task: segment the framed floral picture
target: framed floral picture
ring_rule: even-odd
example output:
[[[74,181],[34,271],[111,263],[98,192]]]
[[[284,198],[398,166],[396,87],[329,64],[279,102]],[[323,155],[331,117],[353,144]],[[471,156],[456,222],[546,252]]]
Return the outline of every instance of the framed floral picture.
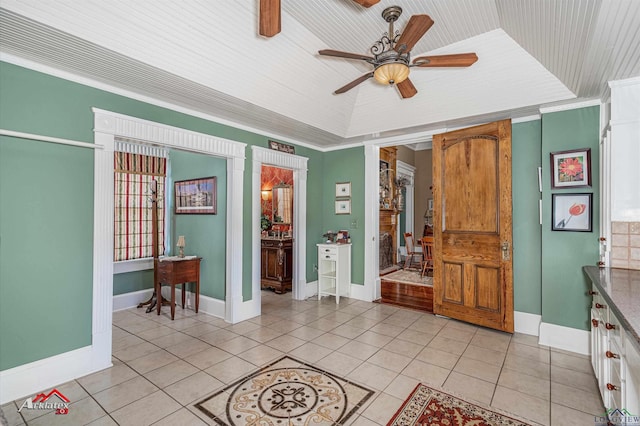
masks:
[[[554,189],[582,187],[591,187],[590,149],[575,150],[554,152],[550,154],[551,162],[551,187]]]
[[[572,193],[570,194],[552,194],[552,231],[592,232],[592,193]]]

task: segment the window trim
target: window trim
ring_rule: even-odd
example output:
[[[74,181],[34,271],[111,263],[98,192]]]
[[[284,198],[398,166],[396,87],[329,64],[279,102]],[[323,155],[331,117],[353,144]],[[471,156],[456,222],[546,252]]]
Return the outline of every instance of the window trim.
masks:
[[[148,270],[153,270],[154,266],[153,257],[146,258],[142,258],[130,260],[121,261],[113,262],[113,274],[119,274],[139,271]]]

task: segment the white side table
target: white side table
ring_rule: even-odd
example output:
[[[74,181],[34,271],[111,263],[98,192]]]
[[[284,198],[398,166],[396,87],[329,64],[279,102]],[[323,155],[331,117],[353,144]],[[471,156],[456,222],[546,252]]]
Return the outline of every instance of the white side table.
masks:
[[[338,304],[340,297],[349,297],[351,273],[351,244],[328,244],[317,244],[318,250],[318,300],[325,295],[335,296],[336,303]]]

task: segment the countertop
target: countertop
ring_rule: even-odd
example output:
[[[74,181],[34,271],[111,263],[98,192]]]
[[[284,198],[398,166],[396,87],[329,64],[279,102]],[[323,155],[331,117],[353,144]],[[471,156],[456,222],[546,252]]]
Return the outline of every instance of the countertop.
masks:
[[[635,270],[612,268],[599,268],[595,266],[584,266],[583,269],[591,280],[600,291],[602,296],[620,321],[623,328],[629,332],[631,338],[635,339],[636,346],[640,351],[640,270]]]

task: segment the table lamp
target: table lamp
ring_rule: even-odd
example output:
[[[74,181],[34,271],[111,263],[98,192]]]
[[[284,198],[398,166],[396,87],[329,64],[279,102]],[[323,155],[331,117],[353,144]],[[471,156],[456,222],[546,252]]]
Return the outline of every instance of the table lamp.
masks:
[[[179,252],[178,256],[182,258],[184,257],[184,248],[186,244],[185,243],[185,237],[183,236],[179,236],[178,239],[176,246],[179,248]]]

